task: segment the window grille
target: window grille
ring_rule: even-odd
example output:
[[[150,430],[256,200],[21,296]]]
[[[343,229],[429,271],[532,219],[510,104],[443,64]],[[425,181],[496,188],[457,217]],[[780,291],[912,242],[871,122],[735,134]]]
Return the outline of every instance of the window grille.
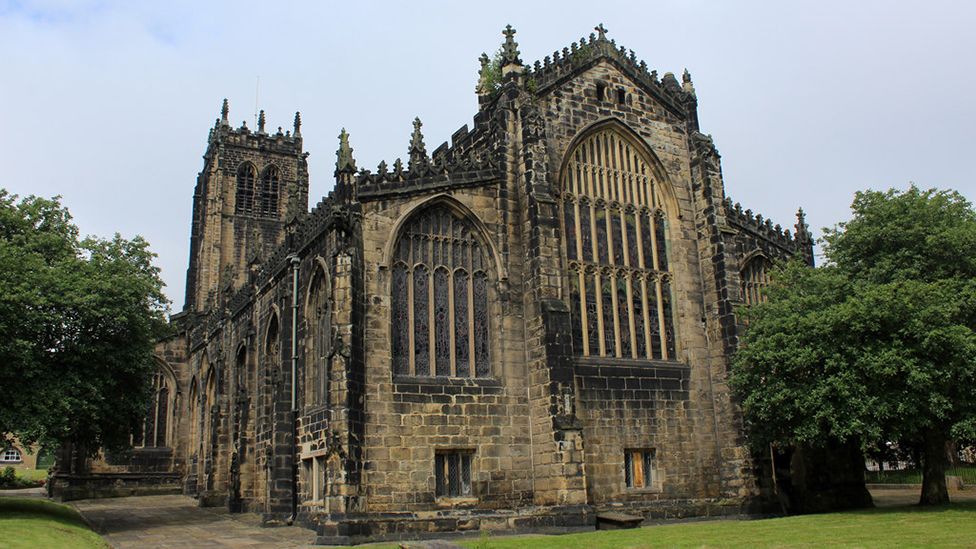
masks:
[[[453,451],[449,452],[442,452],[435,454],[435,468],[436,496],[441,497],[464,497],[472,495],[471,482],[471,461],[472,453],[468,451]]]
[[[17,448],[9,447],[4,450],[2,455],[0,461],[7,462],[18,462],[22,461],[22,457],[20,452]]]

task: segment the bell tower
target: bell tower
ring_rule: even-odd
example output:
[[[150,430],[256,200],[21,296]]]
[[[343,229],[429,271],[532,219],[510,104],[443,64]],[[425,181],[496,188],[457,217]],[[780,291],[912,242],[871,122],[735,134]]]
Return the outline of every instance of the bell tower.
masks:
[[[286,225],[307,213],[308,187],[307,153],[302,151],[301,114],[296,113],[292,130],[282,132],[280,125],[275,133],[266,132],[264,110],[260,112],[255,131],[250,130],[244,121],[239,128],[232,128],[229,122],[229,105],[225,98],[219,118],[209,134],[203,169],[198,175],[194,193],[189,264],[187,278],[184,311],[203,312],[246,283],[250,271],[259,268],[260,264],[284,239]]]

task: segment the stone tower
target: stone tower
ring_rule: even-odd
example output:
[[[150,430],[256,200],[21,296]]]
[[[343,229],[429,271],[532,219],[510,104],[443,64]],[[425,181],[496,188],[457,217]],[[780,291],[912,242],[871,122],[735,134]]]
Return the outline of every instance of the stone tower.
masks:
[[[264,110],[260,112],[256,131],[249,130],[245,122],[235,129],[228,123],[229,107],[225,98],[219,118],[210,132],[203,170],[199,173],[194,193],[190,253],[184,310],[202,312],[218,304],[222,295],[229,295],[246,283],[250,273],[258,271],[260,261],[284,241],[287,226],[307,212],[308,188],[307,153],[302,152],[301,117],[296,113],[292,130],[285,132],[279,126],[275,133],[266,132]]]

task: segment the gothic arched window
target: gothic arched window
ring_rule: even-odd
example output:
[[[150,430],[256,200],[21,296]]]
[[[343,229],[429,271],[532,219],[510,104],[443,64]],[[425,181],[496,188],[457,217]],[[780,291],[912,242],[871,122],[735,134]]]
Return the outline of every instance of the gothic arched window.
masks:
[[[766,297],[764,291],[769,282],[768,272],[771,265],[768,259],[761,255],[757,255],[747,262],[741,273],[741,280],[742,300],[745,305],[750,305],[766,301]]]
[[[278,168],[272,165],[266,168],[263,173],[257,189],[255,200],[255,214],[267,217],[277,217],[278,213],[278,201],[279,195],[280,177]]]
[[[324,268],[317,266],[315,270],[310,284],[306,312],[307,339],[309,343],[306,347],[305,383],[306,405],[314,405],[326,403],[328,394],[328,368],[331,332],[330,328],[331,312],[329,296],[328,279]]]
[[[403,228],[396,243],[391,286],[391,317],[393,372],[398,375],[453,377],[487,377],[491,375],[489,356],[489,294],[488,257],[472,223],[444,205],[434,205],[414,216]]]
[[[276,377],[281,375],[281,355],[280,330],[277,312],[271,312],[265,338],[263,362],[265,376],[262,384],[261,407],[259,411],[265,423],[270,421],[272,410],[272,392]]]
[[[236,189],[235,212],[239,214],[250,214],[254,212],[255,192],[255,185],[257,173],[254,165],[248,162],[243,162],[238,169],[236,180]]]
[[[146,405],[146,413],[143,424],[142,432],[133,438],[133,445],[137,447],[164,447],[168,445],[167,429],[170,412],[170,389],[163,374],[157,372],[153,377],[151,393]]]
[[[569,154],[562,181],[562,220],[569,266],[573,343],[577,355],[641,359],[673,360],[675,356],[667,237],[668,227],[660,181],[656,177],[648,154],[617,130],[605,126],[582,139]]]

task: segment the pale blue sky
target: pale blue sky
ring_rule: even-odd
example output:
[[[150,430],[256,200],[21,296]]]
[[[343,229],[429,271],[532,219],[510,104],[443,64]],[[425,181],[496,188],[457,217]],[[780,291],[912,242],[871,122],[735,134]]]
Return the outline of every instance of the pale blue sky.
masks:
[[[18,194],[61,195],[84,234],[141,234],[151,242],[176,311],[183,302],[193,188],[208,134],[224,97],[230,98],[232,123],[254,119],[256,77],[260,76],[259,107],[266,110],[269,127],[290,126],[294,112],[300,109],[310,166],[312,205],[331,188],[338,131],[346,126],[360,167],[406,155],[411,119],[421,117],[430,151],[470,120],[478,108],[474,91],[479,53],[496,51],[506,23],[515,26],[523,60],[530,63],[588,34],[602,21],[615,39],[661,73],[691,70],[698,93],[702,131],[712,134],[722,155],[727,194],[784,227],[793,225],[796,206],[803,206],[814,229],[844,220],[854,190],[908,185],[951,187],[976,200],[976,185],[971,169],[976,121],[976,2],[705,2],[377,2],[233,2],[0,1],[0,185]]]

